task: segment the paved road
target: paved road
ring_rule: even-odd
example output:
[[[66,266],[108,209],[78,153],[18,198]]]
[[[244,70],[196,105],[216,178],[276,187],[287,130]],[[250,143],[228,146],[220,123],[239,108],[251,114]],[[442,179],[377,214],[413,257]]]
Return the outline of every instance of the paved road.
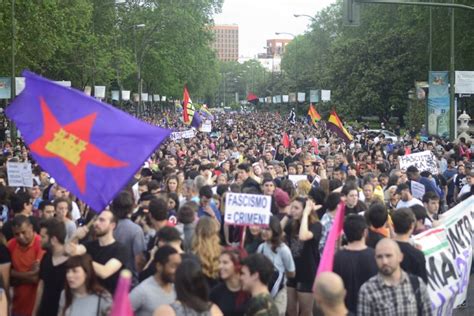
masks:
[[[470,279],[468,292],[467,296],[466,305],[464,308],[459,308],[454,310],[453,316],[470,316],[474,315],[474,275],[471,275]]]

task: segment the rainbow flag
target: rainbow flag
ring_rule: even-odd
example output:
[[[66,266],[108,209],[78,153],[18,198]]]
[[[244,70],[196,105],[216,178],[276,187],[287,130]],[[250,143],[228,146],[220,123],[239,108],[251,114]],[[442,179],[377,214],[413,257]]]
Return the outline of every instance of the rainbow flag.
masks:
[[[310,106],[308,110],[308,115],[312,124],[315,126],[316,126],[316,123],[321,120],[321,116],[320,115],[316,110],[312,104],[310,104]]]
[[[348,144],[352,142],[353,138],[353,136],[346,130],[338,116],[336,112],[332,111],[329,117],[327,124],[327,128],[335,133]]]

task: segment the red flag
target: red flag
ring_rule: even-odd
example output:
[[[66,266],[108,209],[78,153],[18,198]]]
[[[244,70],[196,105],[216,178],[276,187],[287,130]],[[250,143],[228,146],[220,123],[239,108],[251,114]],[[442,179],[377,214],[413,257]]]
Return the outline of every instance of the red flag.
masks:
[[[283,138],[282,143],[285,148],[289,148],[291,143],[290,144],[290,140],[288,135],[285,131],[283,134]]]
[[[411,153],[411,148],[409,147],[405,147],[405,155],[410,155]]]
[[[314,137],[311,142],[312,145],[314,150],[314,154],[318,155],[319,154],[319,150],[318,146],[319,146],[317,141]]]
[[[123,270],[120,275],[120,276],[115,293],[111,311],[110,316],[134,316],[133,311],[129,297],[129,293],[131,282],[131,278],[132,276],[130,270]]]
[[[250,92],[249,92],[247,96],[247,101],[250,103],[257,103],[259,99],[258,98],[256,95]]]
[[[190,99],[188,91],[186,86],[184,87],[183,98],[183,122],[186,124],[188,124],[190,120],[189,118],[187,106],[188,106],[189,100]]]
[[[318,269],[317,274],[328,271],[332,271],[333,269],[335,251],[337,239],[339,238],[342,232],[345,214],[345,205],[342,201],[338,207],[334,221],[325,244],[323,252]],[[314,284],[313,286],[313,293],[314,291]]]

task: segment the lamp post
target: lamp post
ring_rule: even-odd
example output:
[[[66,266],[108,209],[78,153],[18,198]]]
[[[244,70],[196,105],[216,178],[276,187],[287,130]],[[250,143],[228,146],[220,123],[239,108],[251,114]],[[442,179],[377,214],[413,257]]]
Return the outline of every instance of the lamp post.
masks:
[[[15,0],[12,0],[11,7],[12,38],[11,49],[11,67],[12,65],[11,92],[10,101],[12,102],[15,97],[16,93],[16,70],[15,72],[16,66],[15,58],[16,50],[16,34],[15,11]],[[16,129],[15,125],[12,120],[10,123],[10,135],[12,142],[16,142]]]
[[[294,17],[297,18],[301,17],[305,17],[309,18],[312,22],[316,23],[317,21],[314,17],[306,14],[294,14]]]
[[[138,103],[137,107],[138,115],[139,117],[142,113],[142,86],[141,67],[142,61],[138,54],[137,38],[136,29],[145,27],[145,24],[138,24],[131,27],[135,28],[134,29],[134,38],[135,54],[137,66],[137,80],[138,88],[137,86],[138,94]]]

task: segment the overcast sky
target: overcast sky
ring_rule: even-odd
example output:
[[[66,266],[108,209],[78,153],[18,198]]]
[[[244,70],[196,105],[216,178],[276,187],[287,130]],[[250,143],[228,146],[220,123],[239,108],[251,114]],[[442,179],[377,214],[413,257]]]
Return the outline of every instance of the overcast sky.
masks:
[[[265,52],[263,48],[266,44],[266,40],[274,38],[292,38],[287,35],[276,36],[274,32],[288,32],[296,35],[304,33],[310,24],[309,18],[301,17],[296,19],[292,14],[306,14],[313,16],[322,9],[337,1],[335,0],[224,0],[222,13],[215,17],[215,24],[237,24],[239,27],[239,56],[252,57],[259,53]]]

